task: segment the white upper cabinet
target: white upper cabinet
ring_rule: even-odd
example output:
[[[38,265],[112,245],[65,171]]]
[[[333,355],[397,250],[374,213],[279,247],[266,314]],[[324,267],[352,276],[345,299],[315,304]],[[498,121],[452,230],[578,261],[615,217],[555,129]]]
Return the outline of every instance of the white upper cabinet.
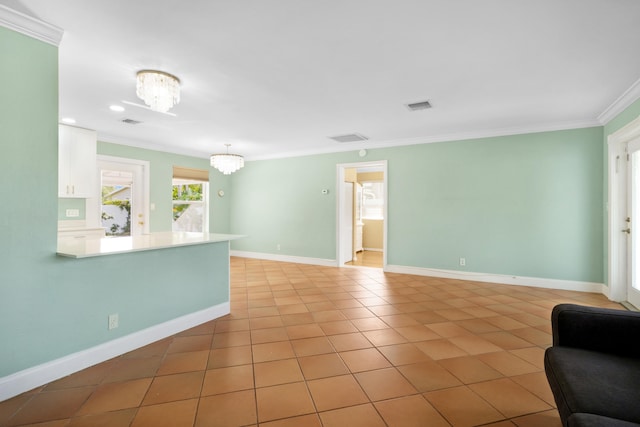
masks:
[[[97,144],[97,131],[64,125],[59,125],[58,182],[58,196],[62,198],[88,198],[96,196],[97,188],[95,184],[96,176]]]

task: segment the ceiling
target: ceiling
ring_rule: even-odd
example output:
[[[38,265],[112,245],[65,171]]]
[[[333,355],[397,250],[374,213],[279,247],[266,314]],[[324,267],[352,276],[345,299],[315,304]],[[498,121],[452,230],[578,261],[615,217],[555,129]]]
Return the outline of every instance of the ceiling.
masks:
[[[77,125],[98,130],[100,140],[205,157],[231,143],[231,151],[253,159],[280,157],[496,135],[602,125],[604,114],[624,93],[638,86],[640,75],[640,0],[316,0],[0,0],[0,3],[65,30],[59,50],[60,72],[60,117],[75,117]],[[181,102],[167,115],[122,103],[143,103],[135,96],[135,74],[140,69],[157,69],[177,75],[182,81]],[[328,137],[356,133],[369,137],[367,142],[336,143]],[[433,108],[412,112],[405,104],[429,100]],[[124,105],[125,112],[110,112],[109,105]],[[125,118],[141,121],[137,126],[121,122]]]

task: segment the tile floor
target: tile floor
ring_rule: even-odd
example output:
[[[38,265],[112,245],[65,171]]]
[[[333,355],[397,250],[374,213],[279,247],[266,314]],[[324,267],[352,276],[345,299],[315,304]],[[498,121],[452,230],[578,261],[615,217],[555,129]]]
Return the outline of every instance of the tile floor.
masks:
[[[373,251],[364,250],[357,253],[357,259],[354,261],[348,262],[344,265],[353,266],[360,266],[378,268],[383,268],[383,252]]]
[[[376,269],[334,268],[232,258],[231,314],[111,360],[0,403],[0,426],[173,426],[262,426],[266,427],[317,426],[433,426],[555,427],[561,425],[543,371],[543,350],[551,343],[549,316],[551,308],[559,302],[575,302],[589,305],[621,307],[601,295],[384,273]]]

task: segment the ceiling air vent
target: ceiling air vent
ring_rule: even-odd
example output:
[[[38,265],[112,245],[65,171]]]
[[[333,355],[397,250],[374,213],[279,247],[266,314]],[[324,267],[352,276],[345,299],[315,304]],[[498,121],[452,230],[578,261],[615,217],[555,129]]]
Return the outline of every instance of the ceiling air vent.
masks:
[[[332,139],[340,143],[356,142],[360,141],[364,141],[369,139],[368,137],[358,134],[345,134],[347,135],[342,135],[330,137],[330,139]]]
[[[135,119],[131,119],[125,118],[127,119],[123,119],[122,122],[125,123],[133,125],[136,125],[142,123],[141,121],[133,120]]]
[[[433,107],[429,101],[421,101],[423,102],[419,102],[408,104],[406,104],[406,106],[409,110],[414,111],[423,110],[428,109]]]

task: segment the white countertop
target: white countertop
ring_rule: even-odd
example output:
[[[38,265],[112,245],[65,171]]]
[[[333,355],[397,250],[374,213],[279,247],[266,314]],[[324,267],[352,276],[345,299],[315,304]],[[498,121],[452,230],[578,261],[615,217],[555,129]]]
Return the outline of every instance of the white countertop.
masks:
[[[124,237],[85,238],[79,239],[59,240],[57,250],[57,255],[74,258],[82,258],[160,249],[220,242],[233,240],[244,237],[240,235],[218,234],[187,232],[160,232],[136,236]]]

